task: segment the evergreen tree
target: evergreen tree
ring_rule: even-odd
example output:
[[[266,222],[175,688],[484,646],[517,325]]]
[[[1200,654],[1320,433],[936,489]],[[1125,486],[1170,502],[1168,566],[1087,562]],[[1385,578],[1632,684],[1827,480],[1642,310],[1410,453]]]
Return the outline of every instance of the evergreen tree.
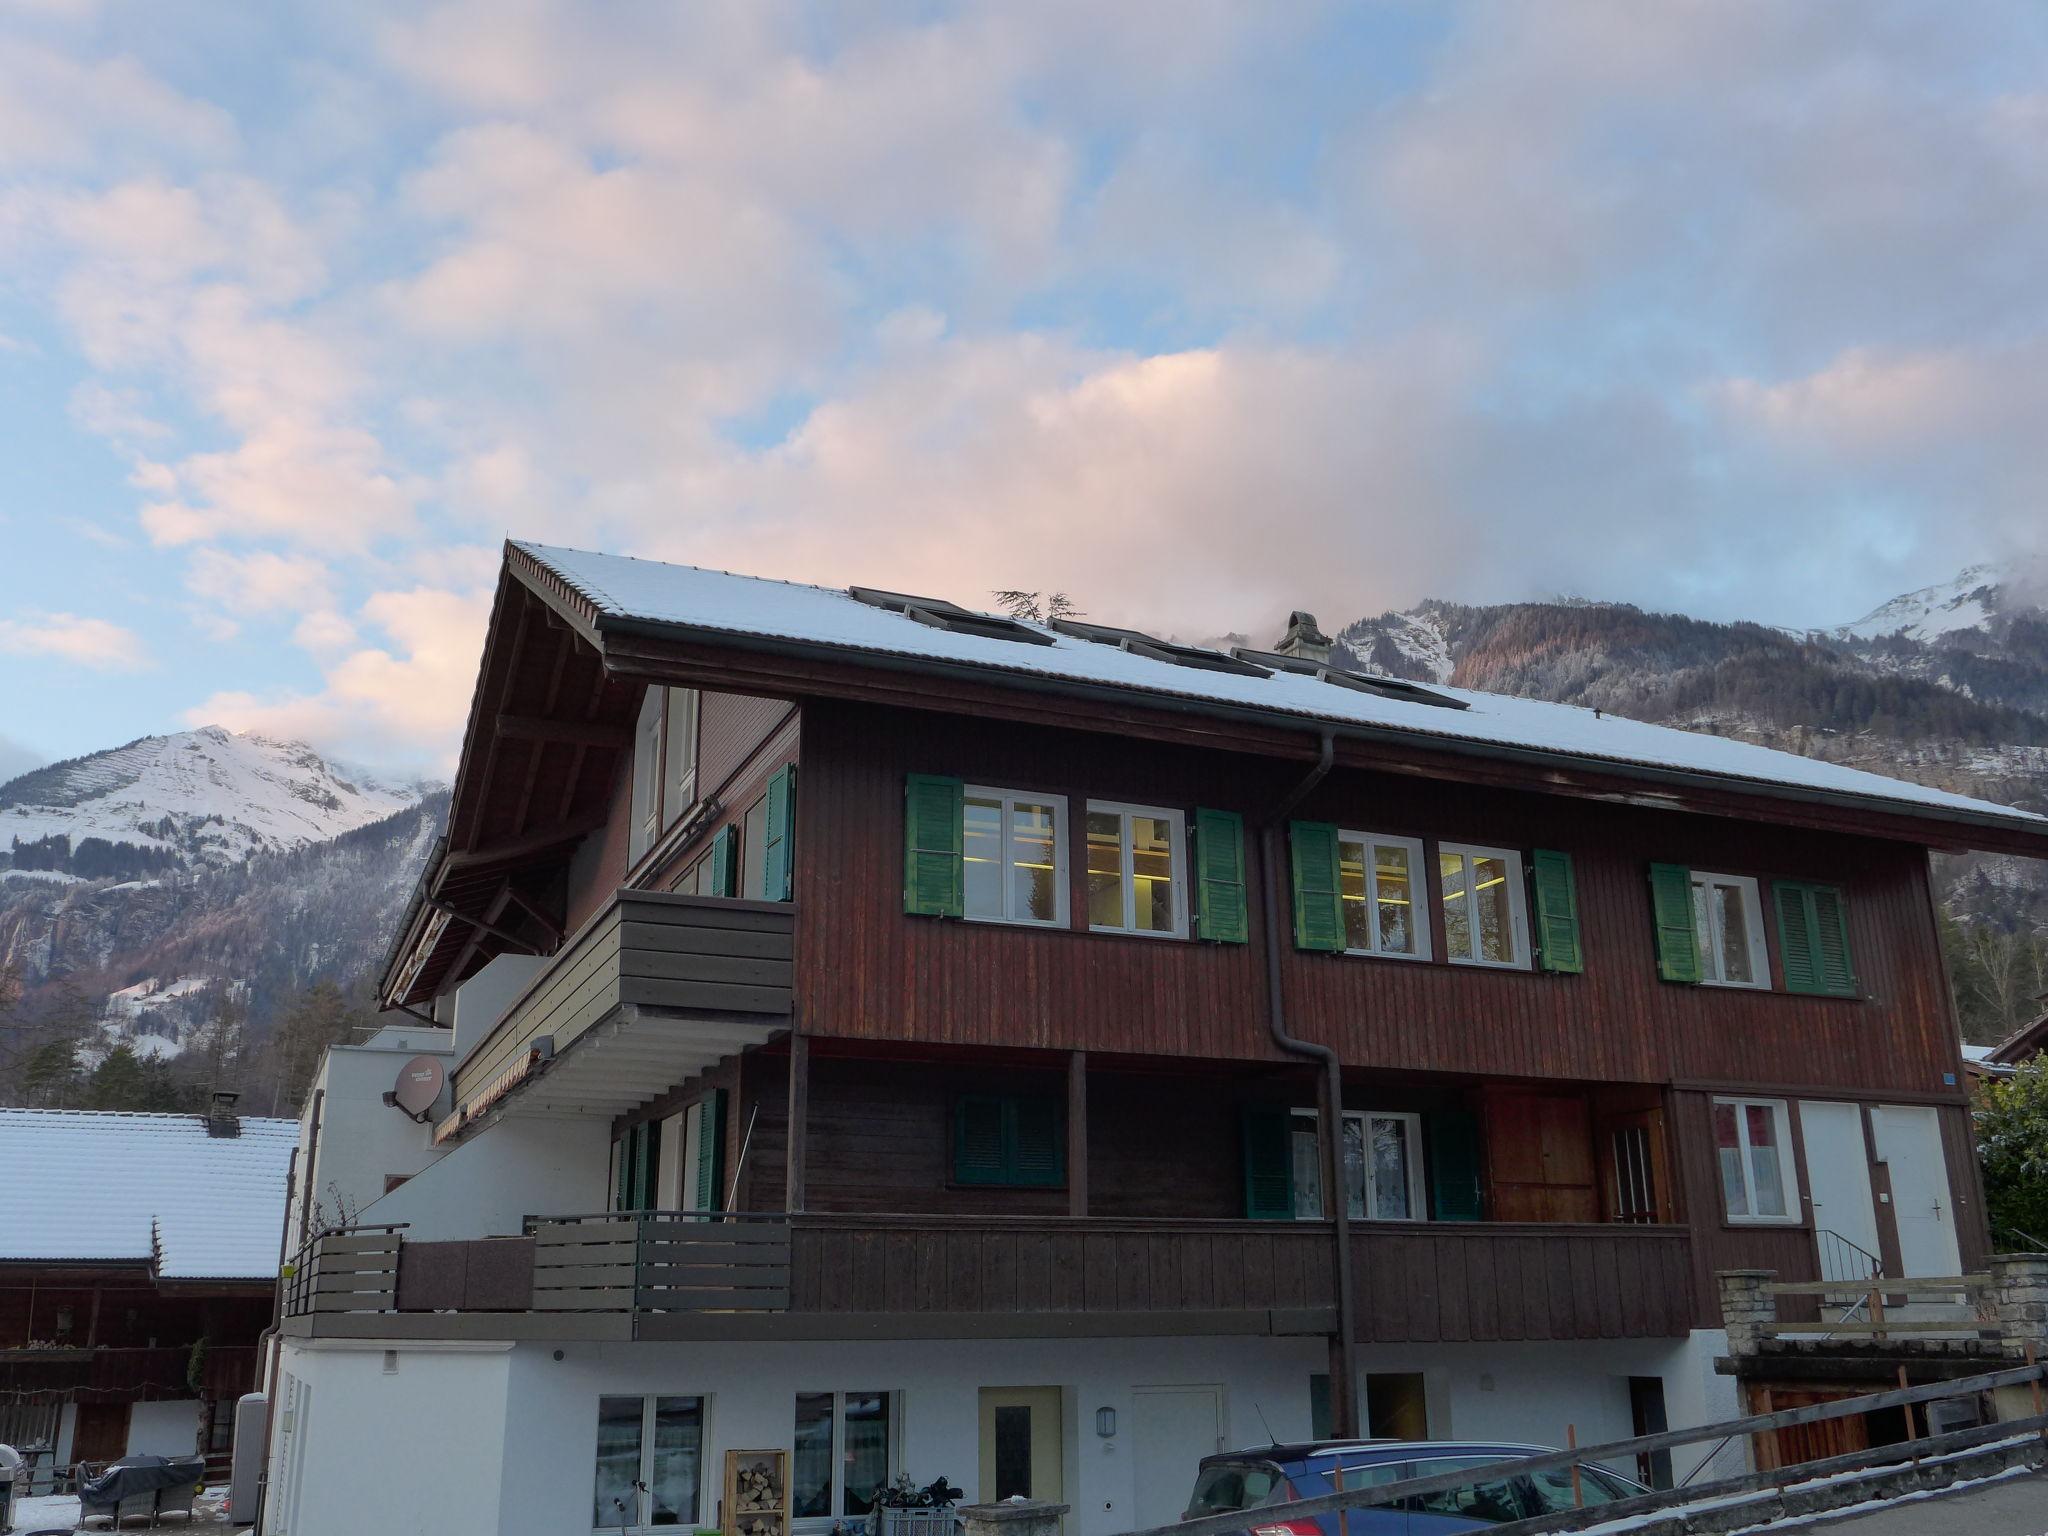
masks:
[[[2048,1057],[2038,1056],[2020,1066],[2011,1077],[1991,1083],[1984,1091],[1975,1115],[1988,1212],[1995,1247],[2027,1247],[2048,1245]]]

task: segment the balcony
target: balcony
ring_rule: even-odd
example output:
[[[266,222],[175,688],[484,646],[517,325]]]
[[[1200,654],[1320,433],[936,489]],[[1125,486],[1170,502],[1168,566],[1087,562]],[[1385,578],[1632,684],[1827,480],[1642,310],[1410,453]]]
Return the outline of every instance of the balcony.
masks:
[[[727,1055],[762,1043],[787,1024],[792,1005],[794,910],[787,905],[621,889],[610,903],[570,939],[456,1070],[453,1084],[455,1111],[435,1132],[441,1142],[474,1130],[490,1112],[517,1100],[539,1112],[617,1114],[652,1095],[643,1089],[683,1080]]]
[[[197,1360],[198,1378],[193,1380],[194,1348],[189,1345],[122,1348],[29,1348],[0,1350],[0,1401],[145,1400],[199,1395],[211,1398],[235,1398],[254,1388],[258,1354],[254,1345],[208,1346]]]
[[[651,1339],[801,1339],[1329,1334],[1337,1326],[1328,1223],[1154,1219],[875,1215],[648,1213],[530,1220],[526,1237],[416,1244],[395,1233],[340,1233],[317,1240],[287,1296],[288,1331],[324,1336]],[[1368,1342],[1673,1337],[1691,1327],[1691,1247],[1685,1227],[1395,1224],[1354,1231],[1359,1335]]]

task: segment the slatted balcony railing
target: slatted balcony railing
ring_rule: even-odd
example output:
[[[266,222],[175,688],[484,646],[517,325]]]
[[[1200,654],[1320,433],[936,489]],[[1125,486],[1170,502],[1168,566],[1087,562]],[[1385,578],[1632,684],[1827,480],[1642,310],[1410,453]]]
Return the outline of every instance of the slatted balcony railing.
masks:
[[[655,1212],[637,1216],[612,1214],[531,1220],[527,1225],[534,1238],[533,1307],[535,1311],[668,1313],[789,1310],[791,1288],[791,1240],[789,1219],[778,1214]]]

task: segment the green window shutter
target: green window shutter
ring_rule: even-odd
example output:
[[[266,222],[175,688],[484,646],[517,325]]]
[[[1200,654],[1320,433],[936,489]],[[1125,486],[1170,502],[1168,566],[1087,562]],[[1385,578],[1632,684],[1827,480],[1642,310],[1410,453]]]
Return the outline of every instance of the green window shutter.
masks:
[[[906,780],[904,905],[906,913],[942,917],[961,917],[964,911],[963,825],[963,785],[959,779],[911,773]]]
[[[1057,1100],[1046,1098],[1019,1098],[1006,1101],[1010,1183],[1026,1187],[1058,1187],[1065,1184],[1065,1151],[1062,1106]]]
[[[1810,888],[1799,882],[1780,881],[1774,883],[1774,898],[1777,911],[1781,957],[1786,990],[1793,993],[1818,994],[1822,992],[1815,940],[1815,922]]]
[[[713,1091],[702,1100],[697,1131],[697,1162],[693,1209],[703,1211],[723,1210],[721,1156],[724,1143],[723,1129],[725,1092],[721,1089]]]
[[[644,1121],[628,1129],[620,1144],[619,1210],[630,1211],[650,1209],[654,1205],[658,1146],[656,1127],[652,1121]]]
[[[1858,992],[1850,949],[1846,896],[1837,887],[1818,885],[1811,888],[1817,969],[1822,991],[1835,996],[1857,996]]]
[[[1295,822],[1290,825],[1295,940],[1298,949],[1341,952],[1345,946],[1339,873],[1337,828],[1328,824]]]
[[[765,798],[764,864],[762,887],[762,900],[778,902],[790,900],[793,894],[793,840],[795,764],[785,764],[768,781]]]
[[[1291,1116],[1286,1109],[1247,1108],[1242,1115],[1245,1209],[1248,1220],[1293,1220],[1295,1215],[1292,1175],[1292,1139]]]
[[[1004,1184],[1010,1182],[1006,1156],[1005,1100],[996,1097],[970,1096],[956,1100],[954,1134],[954,1182],[960,1184]]]
[[[1701,974],[1694,914],[1690,869],[1681,865],[1651,864],[1649,875],[1652,897],[1660,978],[1671,983],[1698,984]]]
[[[739,888],[737,862],[738,838],[735,830],[730,824],[719,829],[712,842],[710,853],[713,882],[713,894],[726,897],[737,896]]]
[[[1199,938],[1211,942],[1241,944],[1248,942],[1248,916],[1243,818],[1235,812],[1198,808],[1195,813],[1195,853],[1198,881]]]
[[[1850,947],[1846,898],[1838,887],[1780,880],[1773,885],[1786,990],[1792,993],[1854,997],[1859,995]]]
[[[1478,1120],[1466,1111],[1443,1111],[1426,1117],[1434,1216],[1441,1221],[1479,1221],[1482,1215],[1481,1158]]]
[[[1544,971],[1577,974],[1584,972],[1573,866],[1570,854],[1540,848],[1532,852],[1532,880],[1539,944],[1539,965]]]
[[[614,1142],[616,1164],[613,1194],[613,1209],[623,1212],[632,1208],[632,1196],[634,1188],[633,1147],[633,1137],[630,1131]]]

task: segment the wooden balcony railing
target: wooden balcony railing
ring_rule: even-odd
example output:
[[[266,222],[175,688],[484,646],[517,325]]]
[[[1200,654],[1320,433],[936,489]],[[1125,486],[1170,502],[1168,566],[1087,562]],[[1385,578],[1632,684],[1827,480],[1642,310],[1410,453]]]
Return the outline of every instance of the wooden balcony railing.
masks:
[[[256,1378],[257,1350],[253,1345],[208,1346],[195,1357],[193,1344],[191,1346],[0,1349],[0,1401],[28,1402],[103,1401],[117,1398],[141,1400],[185,1397],[234,1398],[252,1389]]]
[[[287,1309],[307,1333],[410,1334],[438,1325],[465,1334],[626,1338],[1042,1335],[1327,1333],[1337,1324],[1330,1223],[1213,1220],[777,1213],[614,1213],[528,1220],[526,1236],[443,1243],[402,1242],[397,1231],[335,1233],[316,1240],[288,1288]],[[1691,1248],[1685,1227],[1369,1223],[1353,1227],[1358,1336],[1365,1342],[1674,1337],[1691,1327]]]

